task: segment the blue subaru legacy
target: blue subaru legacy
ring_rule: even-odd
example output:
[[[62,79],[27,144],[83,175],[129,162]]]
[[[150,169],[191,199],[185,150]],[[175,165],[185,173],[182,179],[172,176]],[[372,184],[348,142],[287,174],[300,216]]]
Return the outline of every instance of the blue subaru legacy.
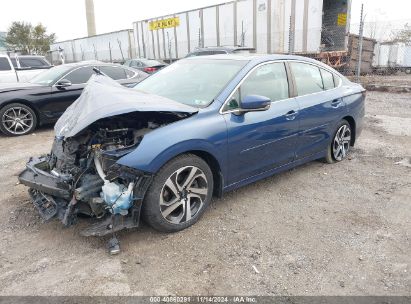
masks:
[[[183,59],[161,70],[132,88],[126,88],[101,74],[93,76],[80,97],[62,115],[55,126],[55,137],[50,154],[31,159],[19,177],[20,182],[29,187],[29,194],[34,205],[45,220],[58,218],[67,226],[74,224],[79,214],[95,218],[94,223],[83,231],[83,235],[103,235],[127,228],[137,227],[141,216],[154,229],[169,232],[179,231],[195,223],[205,211],[212,197],[313,160],[324,159],[328,164],[344,160],[360,134],[363,125],[365,90],[325,64],[299,56],[275,55],[218,55]]]

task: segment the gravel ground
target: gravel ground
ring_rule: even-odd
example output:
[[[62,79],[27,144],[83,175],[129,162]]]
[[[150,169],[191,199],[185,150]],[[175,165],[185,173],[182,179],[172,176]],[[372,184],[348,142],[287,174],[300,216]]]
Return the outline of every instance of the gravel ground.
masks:
[[[373,75],[361,76],[360,79],[361,84],[364,86],[371,84],[383,85],[398,86],[411,86],[411,75],[400,72],[396,73],[398,74],[390,75]],[[350,79],[355,81],[356,77],[357,76],[349,76]]]
[[[411,115],[411,94],[400,94],[369,92],[367,98],[367,112],[364,130],[348,160],[334,165],[329,165],[316,161],[226,194],[222,199],[215,199],[211,207],[197,224],[181,232],[173,234],[158,233],[145,226],[135,230],[120,233],[122,253],[111,258],[105,251],[106,238],[83,238],[78,232],[88,224],[86,219],[81,220],[79,225],[66,229],[57,221],[43,223],[28,200],[27,188],[17,184],[16,176],[30,156],[48,152],[51,147],[53,133],[51,128],[44,128],[32,135],[16,138],[0,137],[0,278],[0,295],[223,295],[411,295]]]

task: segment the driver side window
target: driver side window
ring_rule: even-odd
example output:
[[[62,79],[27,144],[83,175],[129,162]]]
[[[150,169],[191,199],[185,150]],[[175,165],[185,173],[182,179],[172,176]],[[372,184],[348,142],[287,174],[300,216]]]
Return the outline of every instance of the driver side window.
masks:
[[[289,91],[287,75],[284,63],[272,63],[270,64],[266,64],[259,67],[252,72],[236,91],[225,105],[222,111],[228,111],[240,108],[241,99],[248,95],[259,95],[267,97],[273,102],[274,101],[285,99],[289,98]]]
[[[65,79],[70,81],[73,84],[83,84],[87,82],[94,73],[93,68],[92,66],[85,66],[87,67],[82,67],[75,70],[68,74],[65,78]]]

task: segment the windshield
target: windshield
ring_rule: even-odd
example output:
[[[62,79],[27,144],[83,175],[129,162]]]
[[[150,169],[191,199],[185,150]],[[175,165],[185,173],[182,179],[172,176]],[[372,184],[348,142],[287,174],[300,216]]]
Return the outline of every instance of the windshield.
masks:
[[[31,83],[39,84],[44,85],[50,85],[54,84],[54,82],[58,80],[62,77],[71,69],[72,69],[72,66],[62,65],[60,65],[44,71],[38,74],[31,79],[30,82]]]
[[[197,59],[195,60],[181,60],[163,69],[136,85],[134,89],[165,97],[181,103],[200,108],[208,106],[213,100],[228,83],[245,65],[248,61],[238,60],[233,60]]]

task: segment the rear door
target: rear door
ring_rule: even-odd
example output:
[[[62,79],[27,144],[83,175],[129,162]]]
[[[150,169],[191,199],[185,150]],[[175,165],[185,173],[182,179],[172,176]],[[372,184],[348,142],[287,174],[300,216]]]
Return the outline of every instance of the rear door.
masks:
[[[294,98],[290,98],[289,86],[285,64],[281,61],[262,65],[258,67],[244,80],[240,86],[229,99],[222,110],[227,125],[228,135],[228,157],[229,171],[227,183],[231,184],[286,164],[293,161],[298,127],[298,105]],[[232,111],[241,106],[241,99],[248,95],[262,95],[270,98],[271,102],[270,109],[263,111],[249,112],[239,115]]]
[[[341,119],[345,110],[343,101],[340,90],[335,88],[340,84],[335,84],[333,78],[333,73],[312,63],[294,62],[289,63],[291,69],[297,95],[296,99],[299,107],[299,129],[298,142],[296,150],[296,158],[299,159],[305,158],[325,150],[330,142],[330,138],[334,129],[335,124]]]

